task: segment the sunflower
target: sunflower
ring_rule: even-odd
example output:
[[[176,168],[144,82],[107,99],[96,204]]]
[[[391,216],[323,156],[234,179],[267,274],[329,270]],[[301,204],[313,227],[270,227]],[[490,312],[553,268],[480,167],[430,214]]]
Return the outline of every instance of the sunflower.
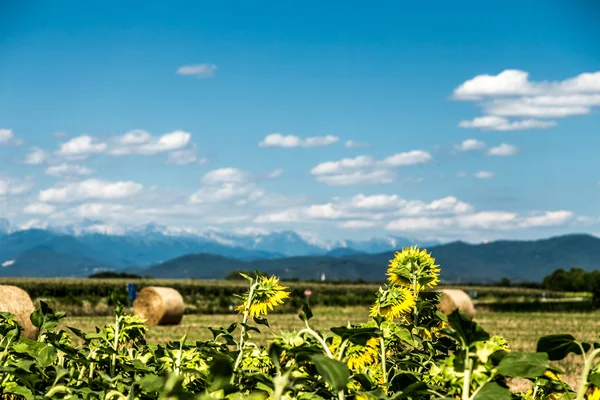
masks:
[[[374,337],[369,339],[365,345],[353,345],[346,349],[346,354],[348,358],[347,363],[349,369],[356,372],[362,372],[366,367],[377,364],[379,339]]]
[[[289,297],[290,293],[285,291],[286,287],[280,285],[277,277],[273,276],[269,278],[265,276],[260,276],[254,286],[253,290],[250,290],[246,295],[242,297],[243,303],[235,309],[240,313],[243,313],[248,310],[249,317],[253,318],[262,315],[267,315],[268,311],[279,305],[283,304],[283,300]],[[252,297],[248,305],[248,297],[251,293]]]
[[[392,285],[407,287],[412,287],[412,283],[416,278],[419,290],[426,287],[431,288],[435,287],[439,282],[439,276],[440,270],[438,265],[435,265],[435,259],[425,250],[421,250],[417,247],[411,247],[395,253],[395,257],[390,262],[387,273],[388,279]]]
[[[348,369],[358,373],[363,372],[365,368],[376,364],[379,353],[379,340],[376,336],[368,340],[365,345],[349,343],[344,350],[344,355],[347,360]],[[339,351],[342,344],[342,338],[337,335],[333,337],[331,342],[328,346],[332,353]],[[366,323],[360,326],[365,327]]]
[[[395,318],[401,317],[402,315],[411,311],[415,304],[415,297],[410,289],[403,287],[390,286],[385,289],[380,288],[377,294],[377,299],[370,311],[370,316],[373,317],[379,315],[391,321]]]
[[[588,395],[587,400],[600,400],[600,389],[599,387],[595,387]]]

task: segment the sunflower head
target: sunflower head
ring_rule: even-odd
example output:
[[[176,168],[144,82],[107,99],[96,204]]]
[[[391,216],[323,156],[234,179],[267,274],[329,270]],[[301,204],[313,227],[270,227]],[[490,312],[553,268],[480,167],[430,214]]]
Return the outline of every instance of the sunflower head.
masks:
[[[435,259],[425,250],[421,250],[417,247],[404,248],[401,252],[396,252],[394,259],[390,260],[389,267],[387,273],[389,282],[394,286],[412,287],[412,283],[416,280],[419,290],[426,287],[431,288],[435,287],[439,282],[439,275],[440,271],[439,266],[435,264]]]
[[[595,387],[592,389],[590,389],[587,399],[588,400],[600,400],[600,389],[599,387]]]
[[[377,363],[379,354],[378,349],[379,343],[379,339],[374,337],[368,340],[366,344],[364,345],[353,344],[346,349],[347,363],[349,369],[355,372],[361,373],[364,369]]]
[[[415,298],[411,290],[405,287],[390,286],[385,289],[380,288],[377,294],[377,299],[370,312],[370,316],[374,317],[378,315],[383,317],[390,321],[411,312],[415,304]]]
[[[289,297],[290,293],[286,291],[287,287],[281,286],[277,277],[258,276],[252,287],[242,298],[243,303],[235,309],[241,313],[248,312],[250,318],[258,317],[261,315],[267,315],[268,311],[279,305],[283,304],[283,300]]]

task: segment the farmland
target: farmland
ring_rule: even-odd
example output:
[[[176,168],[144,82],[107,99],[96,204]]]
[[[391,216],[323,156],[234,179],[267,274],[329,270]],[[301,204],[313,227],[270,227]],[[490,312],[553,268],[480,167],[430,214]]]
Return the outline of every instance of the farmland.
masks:
[[[171,287],[179,291],[185,299],[185,314],[228,314],[239,301],[233,296],[243,293],[247,288],[246,281],[204,280],[110,279],[52,278],[0,278],[0,285],[16,285],[28,292],[34,301],[43,300],[57,310],[65,311],[71,316],[94,316],[111,315],[115,300],[127,305],[127,283],[134,282],[138,291],[147,286],[164,286]],[[544,291],[540,289],[510,287],[441,285],[441,287],[462,289],[471,294],[476,294],[475,303],[479,308],[494,311],[586,311],[590,309],[591,294]],[[368,306],[373,303],[379,283],[357,283],[283,282],[290,290],[290,299],[276,312],[285,313],[295,313],[305,300],[304,291],[309,288],[312,292],[310,303],[315,306],[330,306],[343,307]]]
[[[537,340],[541,336],[559,333],[569,333],[579,339],[590,341],[597,339],[600,332],[600,312],[583,313],[579,312],[565,313],[543,312],[495,312],[483,311],[478,313],[476,319],[490,334],[506,336],[512,351],[535,351]],[[187,332],[189,340],[207,340],[213,337],[207,327],[215,327],[226,326],[239,320],[239,314],[228,314],[200,315],[186,315],[179,326],[154,326],[150,328],[147,337],[149,341],[161,343],[178,340]],[[348,323],[355,324],[366,322],[368,318],[368,311],[366,307],[356,306],[352,307],[321,307],[314,310],[313,326],[317,329],[326,331],[329,327],[342,326]],[[264,345],[276,334],[282,331],[298,331],[303,327],[303,323],[295,313],[275,314],[269,318],[271,329],[263,329],[263,333],[255,339],[257,343]],[[64,322],[64,326],[74,326],[91,333],[96,326],[111,323],[113,317],[105,316],[95,317],[68,317]],[[565,371],[565,380],[574,386],[581,372],[581,363],[579,357],[572,356],[556,364]]]
[[[138,290],[148,285],[169,286],[181,291],[186,303],[185,316],[180,324],[175,326],[150,326],[144,336],[148,343],[166,344],[171,349],[185,335],[189,352],[199,346],[213,346],[214,332],[223,332],[235,323],[249,333],[251,329],[259,328],[261,333],[243,334],[237,346],[243,349],[245,340],[267,347],[287,336],[284,332],[311,332],[318,337],[322,334],[332,340],[332,328],[371,331],[374,327],[366,328],[371,320],[369,306],[383,302],[378,284],[293,282],[284,284],[290,288],[285,303],[268,316],[269,328],[252,322],[246,325],[248,310],[242,316],[233,308],[241,303],[237,295],[252,296],[246,281],[180,281],[136,280]],[[569,333],[579,340],[593,342],[597,340],[600,329],[600,312],[590,310],[590,295],[586,293],[551,292],[527,288],[476,286],[464,286],[459,288],[469,292],[474,299],[478,310],[475,320],[487,333],[505,337],[512,352],[534,352],[539,338],[550,334]],[[60,321],[60,328],[75,327],[79,337],[72,336],[74,346],[89,345],[91,339],[83,339],[83,333],[94,333],[99,325],[109,327],[91,336],[112,343],[108,338],[116,320],[112,312],[118,302],[127,302],[126,280],[110,279],[4,279],[0,284],[17,285],[28,291],[37,304],[49,303],[56,311],[67,311],[67,317]],[[559,361],[552,361],[549,365],[561,370],[564,381],[576,389],[580,384],[580,377],[584,367],[580,357],[572,354]],[[419,310],[436,310],[414,283],[412,289],[420,306],[402,308],[402,313],[415,313]],[[526,391],[532,383],[522,378],[528,375],[508,372],[508,386],[515,391]],[[414,327],[413,334],[426,331],[438,346],[444,346],[434,340],[440,321],[420,319],[420,324],[435,323],[425,328]],[[306,288],[312,291],[309,301],[313,306],[310,328],[298,315],[301,310],[305,318]],[[114,355],[107,371],[112,375],[117,368],[128,369],[126,347],[122,347],[122,367],[117,367]],[[410,288],[388,286],[385,291],[399,290],[397,296],[410,296],[402,302],[413,302]],[[239,352],[236,366],[243,356],[243,365],[253,362],[250,353]],[[384,318],[377,322],[382,332],[386,332],[382,326],[396,326]],[[478,339],[484,346],[498,346],[493,340]],[[548,368],[548,359],[535,361],[541,367]],[[463,324],[463,329],[471,322],[455,320],[450,325]],[[394,340],[391,336],[380,343],[393,346]],[[377,312],[385,316],[385,308],[380,304]],[[230,354],[228,349],[219,347],[223,355]],[[268,284],[259,279],[252,286]],[[420,350],[414,347],[414,357],[419,357]],[[317,342],[303,342],[309,346],[316,346]],[[400,336],[409,343],[413,343],[409,337]],[[167,363],[156,368],[170,368]],[[455,391],[459,389],[450,386],[446,390]],[[125,307],[125,313],[131,312],[131,307]],[[132,327],[135,331],[136,322],[131,320]],[[234,363],[235,351],[229,360]],[[284,288],[276,287],[274,293]],[[218,330],[211,332],[209,326]],[[241,390],[251,390],[249,386]]]

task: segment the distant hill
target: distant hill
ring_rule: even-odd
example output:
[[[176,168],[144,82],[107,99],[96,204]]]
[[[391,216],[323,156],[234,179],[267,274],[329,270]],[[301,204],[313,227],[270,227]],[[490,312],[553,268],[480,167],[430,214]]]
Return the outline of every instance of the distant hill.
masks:
[[[600,269],[600,239],[589,235],[569,235],[547,239],[534,241],[500,241],[483,244],[468,244],[460,241],[428,248],[442,267],[442,278],[447,281],[460,282],[494,282],[506,277],[514,281],[539,281],[546,275],[557,269],[576,265],[588,269]],[[384,279],[388,263],[393,256],[393,251],[377,254],[349,254],[338,256],[311,256],[256,260],[251,263],[207,254],[198,254],[182,257],[150,267],[143,272],[148,275],[164,278],[222,278],[232,271],[253,269],[254,265],[262,271],[276,274],[284,278],[319,279],[323,273],[328,280],[341,279],[352,279],[380,280]]]
[[[180,235],[168,234],[168,229],[157,225],[149,225],[126,234],[112,235],[82,231],[83,228],[74,228],[68,233],[49,230],[33,229],[6,233],[7,221],[0,220],[0,274],[0,276],[87,276],[100,270],[123,271],[160,278],[223,278],[234,270],[252,270],[256,267],[263,271],[277,274],[284,278],[320,279],[323,274],[329,279],[351,279],[382,280],[394,250],[414,244],[414,240],[398,237],[390,237],[360,241],[341,241],[318,244],[291,231],[241,234],[207,231],[201,234],[184,233]],[[442,279],[455,282],[493,282],[505,277],[519,281],[539,281],[546,275],[557,269],[576,265],[588,269],[600,268],[600,239],[589,235],[568,235],[548,239],[529,241],[499,241],[483,244],[470,244],[462,242],[422,245],[429,249],[442,267]],[[265,249],[278,249],[283,252],[269,251]]]
[[[21,259],[25,253],[35,250],[40,250],[38,262],[48,271],[56,271],[57,276],[81,276],[90,264],[97,264],[108,270],[118,270],[147,267],[190,254],[208,253],[242,261],[261,260],[297,256],[340,256],[361,253],[375,253],[417,243],[413,239],[394,237],[375,238],[364,241],[317,241],[292,231],[266,232],[226,232],[213,229],[198,230],[168,227],[153,223],[131,228],[108,225],[96,220],[84,220],[77,224],[43,229],[12,230],[8,221],[0,218],[0,266],[4,266],[0,275],[34,276],[35,268],[20,272],[14,260]],[[66,266],[58,262],[62,258],[68,259]],[[119,232],[112,234],[100,232]]]
[[[106,269],[106,267],[94,260],[81,257],[75,257],[48,250],[40,249],[26,251],[14,259],[5,261],[9,265],[0,268],[0,277],[84,277],[89,275],[100,269]]]

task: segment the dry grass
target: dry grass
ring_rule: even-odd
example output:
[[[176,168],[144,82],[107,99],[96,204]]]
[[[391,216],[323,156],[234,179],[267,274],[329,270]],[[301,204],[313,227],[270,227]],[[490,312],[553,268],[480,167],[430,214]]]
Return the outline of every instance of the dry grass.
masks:
[[[513,351],[535,351],[538,337],[546,335],[560,333],[570,333],[580,340],[597,341],[600,333],[600,313],[505,313],[479,312],[475,318],[490,334],[504,335],[508,340]],[[235,314],[225,315],[185,315],[179,326],[151,326],[147,338],[151,342],[163,342],[180,339],[187,331],[189,340],[206,340],[212,337],[207,327],[225,327],[234,322],[239,321],[239,317]],[[321,330],[350,323],[359,323],[367,321],[368,308],[356,307],[343,308],[329,307],[314,309],[314,317],[310,325]],[[272,334],[282,331],[299,330],[304,324],[295,314],[273,314],[268,317],[272,329],[261,327],[263,334],[255,339],[258,343],[264,344],[270,339]],[[566,360],[555,364],[566,373],[562,376],[570,385],[575,386],[581,372],[582,366],[581,357],[570,356]],[[65,320],[65,326],[74,326],[87,332],[92,332],[94,327],[112,322],[112,317],[72,317]]]

